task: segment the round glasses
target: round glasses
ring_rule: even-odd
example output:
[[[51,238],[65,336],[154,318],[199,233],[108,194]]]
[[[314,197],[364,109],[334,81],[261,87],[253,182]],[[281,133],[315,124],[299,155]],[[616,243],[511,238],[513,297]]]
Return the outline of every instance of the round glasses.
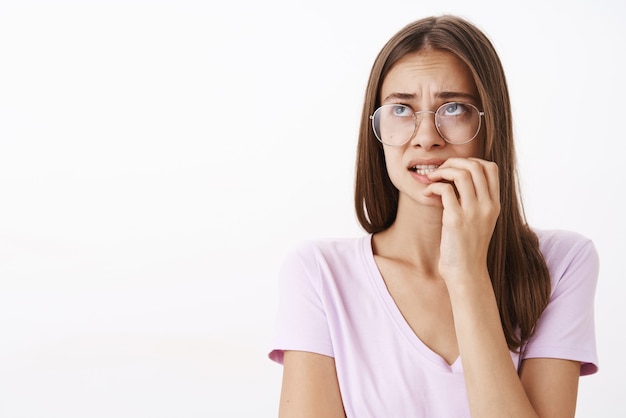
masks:
[[[435,111],[414,111],[411,107],[401,104],[389,104],[381,106],[370,116],[374,133],[378,140],[382,143],[389,146],[401,146],[407,143],[415,134],[422,120],[424,114],[434,113],[436,128],[441,137],[450,144],[462,144],[469,143],[477,136],[481,126],[481,117],[484,116],[484,112],[479,111],[477,107],[469,103],[455,102],[450,102],[442,105]]]

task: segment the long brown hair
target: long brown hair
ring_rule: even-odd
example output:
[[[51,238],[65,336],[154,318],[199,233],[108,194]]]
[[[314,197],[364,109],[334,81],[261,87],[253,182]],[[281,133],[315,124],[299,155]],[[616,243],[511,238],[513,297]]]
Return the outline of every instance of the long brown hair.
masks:
[[[358,221],[368,233],[382,232],[394,223],[398,206],[398,191],[392,183],[386,169],[382,144],[374,137],[369,117],[379,105],[380,88],[385,77],[396,62],[405,55],[427,49],[446,51],[461,59],[471,72],[478,91],[485,116],[484,158],[496,162],[499,168],[501,211],[490,244],[487,262],[509,350],[517,351],[532,334],[536,323],[548,302],[551,289],[549,272],[540,250],[537,237],[526,222],[519,191],[513,135],[511,108],[505,75],[499,58],[490,40],[470,22],[455,16],[445,15],[422,19],[407,25],[393,36],[382,48],[372,67],[366,91],[360,125],[356,165],[355,206]]]

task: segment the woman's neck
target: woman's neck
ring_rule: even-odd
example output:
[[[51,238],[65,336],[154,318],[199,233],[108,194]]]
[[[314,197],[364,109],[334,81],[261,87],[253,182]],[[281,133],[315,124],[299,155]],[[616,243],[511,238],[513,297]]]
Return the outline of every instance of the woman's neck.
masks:
[[[441,235],[442,207],[423,206],[411,201],[412,204],[399,204],[396,221],[387,229],[373,236],[374,255],[398,260],[412,265],[426,273],[433,273],[437,271]]]

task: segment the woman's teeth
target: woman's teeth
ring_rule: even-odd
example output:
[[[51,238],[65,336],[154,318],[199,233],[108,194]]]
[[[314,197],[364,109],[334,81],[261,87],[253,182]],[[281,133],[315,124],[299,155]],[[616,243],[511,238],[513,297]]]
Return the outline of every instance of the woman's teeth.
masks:
[[[438,168],[438,165],[417,165],[410,168],[418,174],[423,175],[429,174],[430,173],[434,171]]]

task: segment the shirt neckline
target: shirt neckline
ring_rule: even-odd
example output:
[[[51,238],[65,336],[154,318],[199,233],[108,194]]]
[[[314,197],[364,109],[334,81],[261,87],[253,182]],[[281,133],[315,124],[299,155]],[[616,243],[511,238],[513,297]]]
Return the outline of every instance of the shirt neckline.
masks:
[[[362,248],[364,260],[373,286],[374,287],[393,323],[397,326],[398,330],[405,338],[408,344],[414,348],[417,352],[438,368],[442,369],[448,372],[458,373],[462,373],[462,363],[459,355],[452,364],[448,364],[444,358],[429,348],[415,333],[407,322],[398,308],[387,288],[374,257],[372,243],[373,234],[367,234],[362,241]]]

